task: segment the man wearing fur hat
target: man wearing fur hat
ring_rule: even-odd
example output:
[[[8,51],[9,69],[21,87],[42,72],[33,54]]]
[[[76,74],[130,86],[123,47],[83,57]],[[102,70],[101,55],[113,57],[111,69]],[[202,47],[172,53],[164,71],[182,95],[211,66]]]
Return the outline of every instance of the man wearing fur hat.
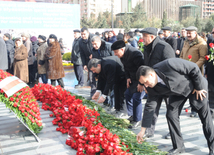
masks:
[[[21,34],[22,40],[24,44],[27,49],[28,55],[28,61],[29,77],[29,85],[32,86],[33,86],[33,83],[35,79],[35,75],[33,67],[34,62],[35,58],[34,59],[32,48],[32,44],[30,40],[30,35],[27,33],[23,33]]]

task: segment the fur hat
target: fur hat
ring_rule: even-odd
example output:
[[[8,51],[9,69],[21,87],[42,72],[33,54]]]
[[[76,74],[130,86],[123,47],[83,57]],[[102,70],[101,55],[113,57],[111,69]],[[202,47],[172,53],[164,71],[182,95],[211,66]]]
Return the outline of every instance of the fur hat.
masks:
[[[53,39],[57,40],[57,36],[53,34],[50,34],[49,38],[53,38]]]
[[[37,37],[33,36],[30,38],[31,42],[33,42],[37,41]]]
[[[43,40],[46,41],[46,37],[42,35],[40,35],[37,37]]]

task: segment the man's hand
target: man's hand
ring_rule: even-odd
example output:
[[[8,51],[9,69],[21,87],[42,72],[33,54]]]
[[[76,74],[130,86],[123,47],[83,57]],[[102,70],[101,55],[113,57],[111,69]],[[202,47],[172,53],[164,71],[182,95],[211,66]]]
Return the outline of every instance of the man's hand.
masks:
[[[146,129],[147,128],[142,127],[140,132],[139,132],[137,136],[137,140],[139,144],[142,144],[143,140],[144,142],[143,137],[145,133]]]
[[[86,65],[84,67],[85,72],[86,71],[88,71],[88,69]]]
[[[92,59],[92,53],[89,57],[89,59]]]
[[[92,95],[92,100],[98,101],[96,100],[99,98],[100,94],[100,92],[95,92],[93,96]]]
[[[39,65],[38,63],[38,67],[41,67],[40,63]]]
[[[106,99],[102,96],[101,96],[98,101],[98,103],[103,103],[105,100]]]
[[[194,94],[196,91],[196,99],[198,100],[200,96],[200,99],[203,100],[203,97],[206,98],[206,95],[207,91],[203,89],[204,90],[198,90],[194,89],[192,94]]]
[[[137,90],[137,91],[141,93],[142,92],[144,91],[144,86],[143,86],[139,84],[138,83]]]
[[[180,53],[180,51],[178,50],[176,50],[176,54],[179,55]]]
[[[131,79],[129,79],[131,78],[127,79],[127,88],[131,87],[130,86],[129,84],[131,83]]]

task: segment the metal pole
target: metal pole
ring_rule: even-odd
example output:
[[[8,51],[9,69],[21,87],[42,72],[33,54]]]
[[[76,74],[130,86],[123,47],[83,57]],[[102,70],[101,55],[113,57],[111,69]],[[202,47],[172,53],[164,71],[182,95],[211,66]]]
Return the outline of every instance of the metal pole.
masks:
[[[114,24],[113,13],[113,0],[111,0],[111,6],[112,18],[112,30],[114,28]]]

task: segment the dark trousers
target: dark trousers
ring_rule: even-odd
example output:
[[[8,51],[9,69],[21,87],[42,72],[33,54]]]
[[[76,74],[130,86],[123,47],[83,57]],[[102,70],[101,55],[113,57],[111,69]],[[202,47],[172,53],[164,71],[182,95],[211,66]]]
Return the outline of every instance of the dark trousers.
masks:
[[[211,113],[214,114],[214,85],[210,84],[208,80],[208,87],[209,101],[209,106],[211,110]]]
[[[39,74],[39,75],[41,78],[43,83],[46,84],[48,83],[48,80],[46,74]]]
[[[127,107],[127,111],[129,116],[133,116],[134,121],[136,122],[141,121],[142,117],[142,105],[141,101],[145,93],[144,90],[142,93],[138,92],[136,92],[132,94],[130,93],[129,89],[126,89],[125,94],[126,101]]]
[[[211,115],[210,110],[208,103],[208,97],[204,98],[201,102],[200,98],[199,100],[196,100],[196,94],[189,93],[191,94],[187,97],[181,96],[170,96],[169,100],[169,104],[167,106],[167,113],[166,115],[169,128],[172,142],[173,146],[174,149],[183,147],[184,145],[184,143],[182,135],[180,129],[180,123],[179,116],[184,105],[187,99],[189,98],[191,106],[195,108],[197,113],[198,113],[200,119],[203,126],[203,131],[210,151],[213,151],[214,147],[214,129]],[[200,105],[204,105],[199,109],[194,106],[198,104]]]
[[[34,65],[28,65],[29,75],[29,83],[33,83],[35,80],[35,74]]]
[[[51,85],[56,86],[56,80],[57,80],[58,84],[63,88],[64,88],[64,83],[62,78],[58,79],[57,79],[55,80],[51,79]]]
[[[115,105],[115,109],[119,111],[120,110],[123,108],[124,100],[124,93],[126,90],[126,78],[122,79],[119,81],[115,83],[114,90]]]
[[[94,74],[90,69],[89,74],[89,78],[91,89],[90,96],[92,97],[96,91],[96,82],[95,78],[96,74]]]
[[[83,67],[82,65],[75,65],[74,63],[74,70],[76,78],[77,78],[78,84],[79,85],[83,86],[84,84],[84,80]]]
[[[146,129],[146,131],[149,135],[153,135],[155,130],[155,126],[158,118],[159,112],[161,105],[161,104],[163,100],[163,98],[166,104],[167,105],[169,101],[168,100],[169,98],[161,96],[158,96],[157,99],[157,105],[153,116],[152,121],[151,127]]]

